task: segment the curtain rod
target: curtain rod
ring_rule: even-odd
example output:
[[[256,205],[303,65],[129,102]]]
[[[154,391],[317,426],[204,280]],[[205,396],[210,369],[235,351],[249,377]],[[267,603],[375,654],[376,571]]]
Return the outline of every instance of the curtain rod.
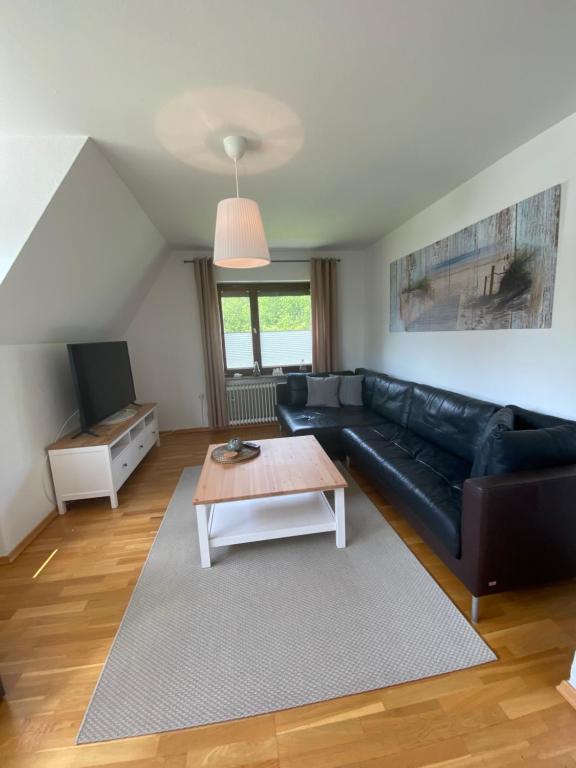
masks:
[[[270,262],[271,264],[292,263],[308,263],[313,259],[299,259],[301,260],[296,259],[286,260],[273,260]],[[184,259],[183,263],[187,264],[188,263],[193,263],[198,259]],[[338,263],[342,260],[338,259],[329,259]]]

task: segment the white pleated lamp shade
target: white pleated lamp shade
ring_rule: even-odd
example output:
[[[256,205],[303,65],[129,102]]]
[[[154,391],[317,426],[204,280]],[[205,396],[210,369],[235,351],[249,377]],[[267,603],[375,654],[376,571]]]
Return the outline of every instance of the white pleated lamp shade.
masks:
[[[270,262],[270,256],[259,208],[256,202],[249,199],[236,197],[222,200],[218,203],[217,210],[214,247],[214,262],[216,266],[232,268],[249,268],[267,266]]]

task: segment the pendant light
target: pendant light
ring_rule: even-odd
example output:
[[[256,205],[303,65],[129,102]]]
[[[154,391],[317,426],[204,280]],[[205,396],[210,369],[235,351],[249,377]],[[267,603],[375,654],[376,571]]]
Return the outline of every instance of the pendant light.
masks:
[[[236,184],[236,197],[222,200],[218,203],[217,210],[214,246],[214,264],[221,267],[234,268],[250,268],[266,266],[270,263],[270,256],[259,208],[254,200],[239,197],[238,176],[238,162],[246,152],[246,139],[241,136],[227,136],[223,141],[225,152],[234,161]]]

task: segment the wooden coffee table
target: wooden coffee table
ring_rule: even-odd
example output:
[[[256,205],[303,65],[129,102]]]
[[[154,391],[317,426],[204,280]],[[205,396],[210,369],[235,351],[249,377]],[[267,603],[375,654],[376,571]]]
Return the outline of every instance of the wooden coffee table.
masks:
[[[345,547],[345,504],[344,491],[348,484],[313,435],[256,441],[261,447],[261,454],[252,460],[237,464],[221,465],[210,458],[214,445],[210,445],[201,472],[193,502],[196,509],[202,568],[211,566],[210,548],[264,540],[335,531],[337,548]],[[327,501],[326,492],[334,492],[334,507]]]

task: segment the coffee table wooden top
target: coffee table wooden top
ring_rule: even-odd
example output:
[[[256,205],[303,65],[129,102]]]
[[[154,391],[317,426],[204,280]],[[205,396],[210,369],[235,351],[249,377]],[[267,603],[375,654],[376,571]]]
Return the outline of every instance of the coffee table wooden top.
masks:
[[[230,501],[336,489],[347,487],[347,482],[322,448],[314,436],[278,438],[254,441],[261,446],[261,454],[254,459],[243,463],[224,465],[211,460],[211,452],[216,445],[210,445],[202,468],[193,504],[209,504]]]

